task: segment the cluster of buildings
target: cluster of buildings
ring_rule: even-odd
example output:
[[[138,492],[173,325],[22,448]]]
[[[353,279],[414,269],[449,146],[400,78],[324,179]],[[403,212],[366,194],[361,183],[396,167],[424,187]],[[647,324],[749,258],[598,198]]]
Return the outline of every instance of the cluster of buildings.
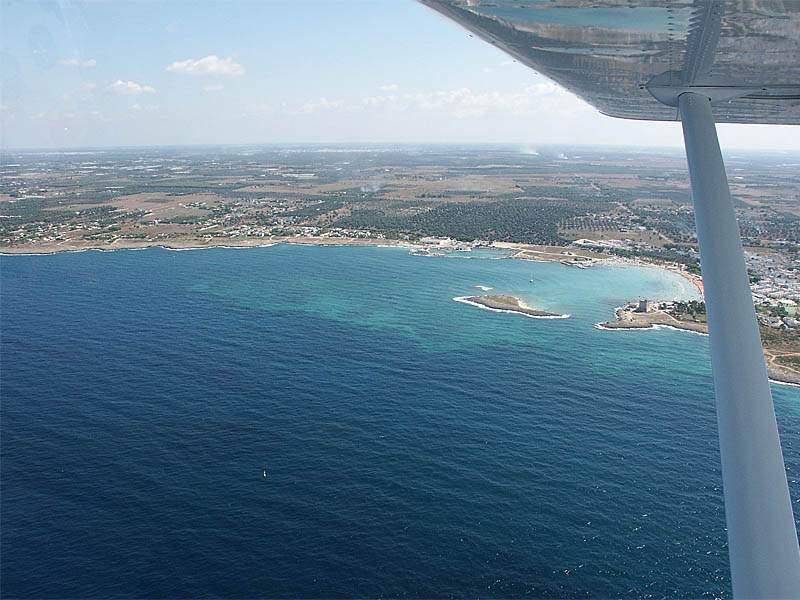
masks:
[[[784,316],[783,317],[766,315],[759,312],[758,317],[759,323],[765,326],[776,329],[800,329],[800,321],[796,317]]]
[[[777,329],[800,329],[800,256],[787,252],[765,251],[760,253],[746,252],[747,267],[751,278],[751,289],[759,321],[762,325]],[[656,251],[655,247],[645,247],[630,240],[602,240],[580,239],[573,242],[573,246],[604,252],[641,250]],[[635,309],[635,312],[649,312],[655,309],[670,311],[673,307],[666,303],[656,306],[644,299]],[[692,257],[697,257],[696,251],[690,248],[686,250]]]
[[[69,222],[44,222],[24,223],[13,229],[0,229],[0,246],[11,246],[31,243],[35,244],[39,243],[46,244],[64,241],[76,237],[97,235],[107,230],[108,226],[97,220],[93,220],[80,224]]]
[[[746,257],[748,269],[751,275],[751,288],[761,324],[773,328],[786,328],[793,329],[800,328],[800,257],[793,258],[790,254],[770,252],[771,253],[747,253]]]
[[[232,238],[243,237],[292,237],[358,239],[385,239],[385,235],[381,233],[358,229],[330,228],[325,228],[314,226],[284,225],[265,225],[241,224],[213,232],[208,230],[218,227],[214,225],[199,230],[215,237],[228,237]]]

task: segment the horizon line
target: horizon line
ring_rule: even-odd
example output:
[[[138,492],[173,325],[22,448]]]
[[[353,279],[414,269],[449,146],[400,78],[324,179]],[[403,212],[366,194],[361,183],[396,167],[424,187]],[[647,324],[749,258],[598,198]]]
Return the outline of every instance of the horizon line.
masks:
[[[431,142],[399,141],[295,141],[293,142],[233,142],[211,143],[139,144],[69,146],[0,146],[0,154],[10,153],[45,152],[60,153],[82,151],[114,150],[157,149],[241,147],[317,147],[324,146],[343,147],[356,146],[379,147],[383,146],[410,147],[416,146],[495,147],[568,148],[604,149],[611,150],[620,149],[643,150],[684,151],[683,145],[586,144],[582,143],[554,142],[535,143],[531,142],[505,142],[501,141],[467,142],[441,141]],[[751,148],[732,146],[722,151],[735,151],[760,154],[770,153],[781,154],[793,154],[800,153],[800,149],[779,149]]]

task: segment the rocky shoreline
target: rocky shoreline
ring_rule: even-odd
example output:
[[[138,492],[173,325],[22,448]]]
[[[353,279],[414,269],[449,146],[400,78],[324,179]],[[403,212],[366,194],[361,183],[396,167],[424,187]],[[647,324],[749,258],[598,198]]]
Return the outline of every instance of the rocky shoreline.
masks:
[[[529,317],[547,319],[564,319],[569,317],[569,315],[554,313],[537,309],[526,304],[518,298],[508,295],[486,295],[482,296],[467,296],[454,298],[455,301],[473,305],[483,308],[496,311],[518,313]]]
[[[615,309],[615,320],[598,323],[594,327],[604,330],[651,330],[665,328],[687,331],[697,334],[708,335],[708,324],[703,321],[692,321],[679,319],[662,310],[657,310],[650,312],[637,312],[630,305]],[[783,354],[765,346],[765,358],[770,379],[778,383],[800,386],[800,373],[794,369],[779,364],[775,361]]]

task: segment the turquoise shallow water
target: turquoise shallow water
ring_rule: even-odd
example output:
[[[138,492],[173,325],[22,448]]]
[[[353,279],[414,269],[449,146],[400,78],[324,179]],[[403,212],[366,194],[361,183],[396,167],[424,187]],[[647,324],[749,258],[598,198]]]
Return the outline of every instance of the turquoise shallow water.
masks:
[[[272,596],[713,597],[730,595],[707,338],[679,331],[609,332],[592,328],[624,301],[642,296],[672,298],[695,294],[684,279],[657,269],[604,266],[586,270],[504,259],[493,253],[418,258],[398,248],[325,248],[282,245],[268,248],[174,252],[158,250],[0,258],[2,523],[1,592],[7,597]],[[773,386],[794,499],[800,497],[800,389]],[[573,315],[568,320],[540,320],[477,309],[451,299],[480,292],[478,285],[517,295],[541,308]]]

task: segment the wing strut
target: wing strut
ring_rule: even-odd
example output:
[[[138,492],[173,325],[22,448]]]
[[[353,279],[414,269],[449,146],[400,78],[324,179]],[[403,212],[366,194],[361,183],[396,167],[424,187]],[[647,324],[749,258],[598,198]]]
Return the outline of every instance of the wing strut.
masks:
[[[705,291],[717,412],[733,591],[736,598],[800,598],[800,552],[767,372],[737,223],[711,109],[711,99],[702,93],[686,92],[677,97],[687,155]]]

